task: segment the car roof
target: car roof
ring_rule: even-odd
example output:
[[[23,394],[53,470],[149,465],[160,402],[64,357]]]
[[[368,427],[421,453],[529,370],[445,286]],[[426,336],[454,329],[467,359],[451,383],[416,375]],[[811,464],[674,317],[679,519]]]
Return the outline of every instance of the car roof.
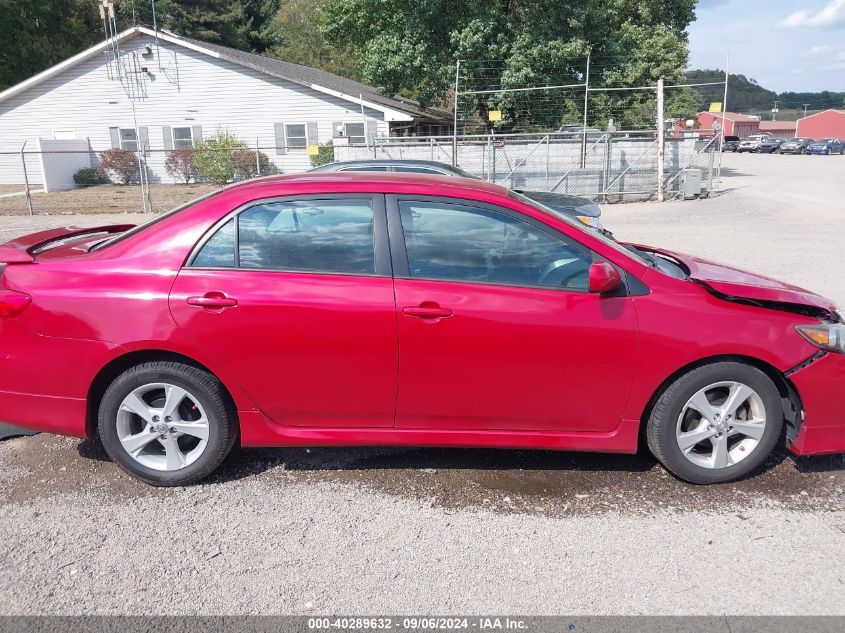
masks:
[[[328,170],[333,167],[338,166],[370,165],[377,166],[405,165],[410,166],[414,165],[419,166],[438,168],[449,170],[452,166],[438,161],[418,159],[354,159],[356,160],[337,161],[325,164],[315,168],[311,171],[324,170]]]
[[[497,195],[508,196],[508,190],[504,187],[478,179],[461,177],[414,173],[309,171],[303,173],[263,177],[229,185],[223,189],[230,191],[244,191],[282,189],[286,187],[300,191],[304,189],[325,187],[325,192],[361,191],[369,190],[373,192],[398,193],[418,188],[424,191],[434,186],[441,190],[468,190],[479,191]],[[264,195],[273,195],[266,190]]]

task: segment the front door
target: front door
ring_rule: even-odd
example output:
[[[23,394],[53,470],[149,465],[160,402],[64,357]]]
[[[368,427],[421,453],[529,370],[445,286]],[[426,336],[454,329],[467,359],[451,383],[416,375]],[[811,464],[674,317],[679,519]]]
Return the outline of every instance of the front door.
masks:
[[[451,199],[399,198],[390,204],[392,248],[399,253],[394,259],[400,346],[397,427],[418,428],[609,432],[619,424],[633,379],[637,337],[635,309],[629,296],[601,296],[587,292],[588,269],[595,256],[589,249],[551,228],[503,209]]]
[[[224,220],[178,275],[170,296],[171,313],[185,333],[226,367],[270,418],[281,424],[324,427],[380,427],[393,426],[397,378],[397,323],[386,233],[383,196],[341,196],[260,201]]]

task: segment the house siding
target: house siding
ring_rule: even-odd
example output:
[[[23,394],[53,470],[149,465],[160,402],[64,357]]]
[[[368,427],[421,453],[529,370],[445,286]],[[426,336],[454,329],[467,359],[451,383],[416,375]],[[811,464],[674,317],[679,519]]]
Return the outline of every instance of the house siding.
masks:
[[[359,123],[365,118],[380,137],[389,134],[383,112],[365,107],[363,115],[358,104],[176,45],[159,41],[160,68],[155,53],[155,40],[151,37],[141,34],[121,43],[121,54],[131,68],[131,51],[140,52],[146,44],[153,47],[154,55],[137,60],[151,72],[138,81],[126,82],[111,78],[105,54],[84,61],[0,104],[0,183],[21,183],[23,178],[19,159],[14,158],[26,140],[27,151],[37,151],[39,138],[52,138],[55,131],[73,130],[78,139],[88,139],[93,153],[111,148],[113,144],[111,128],[135,128],[146,128],[150,150],[147,156],[151,181],[173,182],[164,169],[165,148],[171,145],[165,137],[173,127],[199,127],[206,138],[219,129],[228,131],[254,147],[257,143],[282,172],[289,173],[310,169],[310,160],[304,149],[289,149],[283,153],[276,153],[276,124],[304,123],[317,133],[317,142],[324,143],[333,137],[333,122]],[[28,177],[34,184],[42,181],[40,170],[29,169]],[[126,84],[136,98],[128,98]]]

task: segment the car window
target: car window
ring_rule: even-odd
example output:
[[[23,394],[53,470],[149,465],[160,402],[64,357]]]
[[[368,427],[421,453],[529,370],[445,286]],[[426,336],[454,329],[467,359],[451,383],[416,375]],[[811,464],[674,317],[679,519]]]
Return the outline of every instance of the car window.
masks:
[[[269,202],[250,207],[222,226],[203,246],[193,261],[193,266],[222,267],[240,266],[240,268],[356,274],[373,274],[375,270],[373,208],[370,199],[331,199],[275,202]],[[235,246],[235,231],[238,239]]]
[[[230,268],[236,266],[235,247],[235,219],[230,219],[207,241],[201,250],[194,259],[193,265],[201,267],[219,267]]]
[[[422,167],[399,166],[395,166],[394,169],[396,172],[411,173],[429,174],[438,175],[446,175],[445,173],[432,168]]]
[[[399,205],[406,246],[410,276],[418,278],[545,287],[587,291],[588,271],[593,258],[589,251],[562,236],[558,237],[535,226],[506,214],[462,204],[436,201],[401,201]]]
[[[387,166],[356,166],[354,167],[345,167],[338,170],[338,171],[349,172],[387,172]]]

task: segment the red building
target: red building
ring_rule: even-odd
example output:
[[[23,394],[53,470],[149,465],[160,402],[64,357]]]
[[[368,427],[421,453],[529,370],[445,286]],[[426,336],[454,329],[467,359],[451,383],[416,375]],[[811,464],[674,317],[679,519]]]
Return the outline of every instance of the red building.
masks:
[[[759,125],[759,133],[767,133],[776,138],[789,139],[796,137],[796,121],[761,121]]]
[[[725,136],[737,136],[742,139],[750,135],[759,133],[760,118],[731,112],[720,113],[702,112],[698,115],[699,129],[703,131],[713,130],[716,122],[721,128]]]
[[[845,111],[829,109],[800,119],[797,124],[796,136],[805,137],[809,137],[814,139],[831,138],[837,138],[845,140]]]

